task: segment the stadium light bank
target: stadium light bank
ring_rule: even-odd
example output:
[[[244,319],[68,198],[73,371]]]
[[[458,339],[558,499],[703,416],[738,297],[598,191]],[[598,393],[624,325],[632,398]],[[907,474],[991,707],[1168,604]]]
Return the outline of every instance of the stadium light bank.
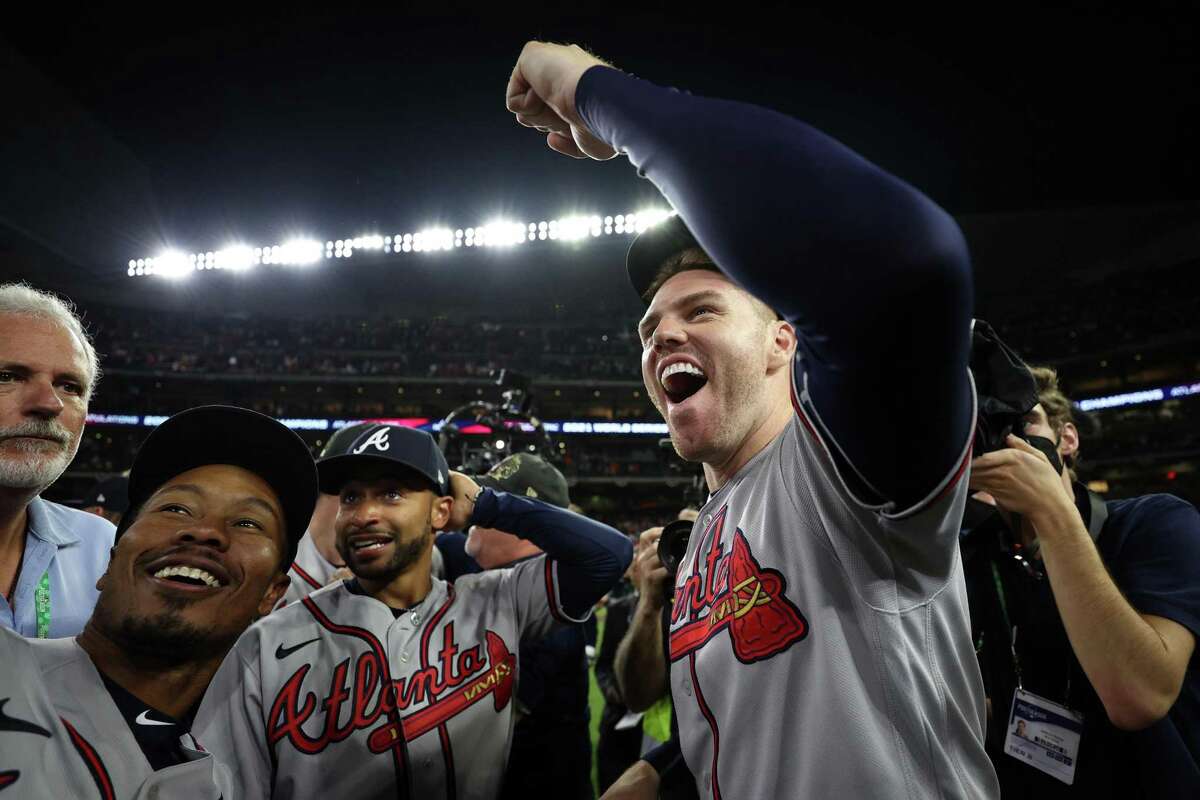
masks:
[[[603,236],[638,234],[666,219],[674,213],[663,209],[647,209],[642,211],[606,216],[572,216],[536,222],[497,220],[477,227],[457,228],[432,228],[416,232],[382,235],[374,234],[322,241],[308,238],[292,239],[276,245],[258,246],[236,243],[214,251],[186,253],[172,248],[152,257],[130,259],[126,274],[130,277],[156,276],[176,280],[207,270],[245,271],[261,265],[303,266],[334,259],[348,259],[361,252],[381,252],[386,254],[435,253],[462,248],[514,247],[534,242],[578,242]]]

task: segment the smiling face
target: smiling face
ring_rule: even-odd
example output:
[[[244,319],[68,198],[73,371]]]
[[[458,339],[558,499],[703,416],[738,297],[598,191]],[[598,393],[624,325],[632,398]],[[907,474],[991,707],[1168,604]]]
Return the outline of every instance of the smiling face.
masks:
[[[184,472],[165,483],[139,508],[136,519],[119,539],[108,568],[97,584],[101,593],[91,623],[130,649],[155,654],[178,652],[182,662],[223,654],[253,620],[268,613],[289,585],[281,564],[286,547],[286,535],[280,501],[267,483],[257,475],[233,465],[207,465]]]
[[[39,491],[53,483],[69,465],[77,450],[87,410],[89,365],[85,351],[73,334],[50,320],[19,314],[0,314],[0,487]]]
[[[785,382],[782,397],[775,384],[786,378],[795,339],[788,324],[772,320],[767,308],[719,273],[693,268],[668,278],[657,291],[638,328],[643,347],[642,376],[651,400],[667,422],[675,449],[683,459],[711,464],[723,463],[771,413],[781,401],[787,403]]]
[[[338,514],[335,522],[337,550],[346,565],[357,578],[377,583],[386,583],[413,568],[430,569],[434,529],[445,525],[450,513],[452,498],[436,496],[426,480],[407,470],[401,471],[388,467],[365,469],[341,488]]]

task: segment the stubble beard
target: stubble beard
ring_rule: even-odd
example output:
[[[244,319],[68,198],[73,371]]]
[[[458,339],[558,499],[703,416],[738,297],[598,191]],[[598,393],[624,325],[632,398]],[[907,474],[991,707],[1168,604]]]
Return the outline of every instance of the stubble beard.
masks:
[[[357,578],[387,583],[406,572],[418,562],[430,545],[434,535],[432,525],[428,525],[423,534],[406,543],[396,541],[391,559],[385,565],[365,567],[356,563],[352,552],[339,552],[344,562]]]
[[[25,489],[39,492],[54,483],[66,470],[75,456],[79,440],[60,424],[51,421],[41,422],[32,421],[10,428],[0,430],[0,449],[0,486],[13,489]],[[47,444],[13,438],[20,436],[47,436],[57,438],[61,443],[56,451],[50,448]]]
[[[95,609],[91,623],[108,638],[119,645],[136,660],[171,666],[222,658],[233,645],[241,631],[229,632],[194,624],[183,618],[182,611],[195,601],[175,596],[161,595],[166,608],[155,615],[119,614],[108,606],[103,593]]]

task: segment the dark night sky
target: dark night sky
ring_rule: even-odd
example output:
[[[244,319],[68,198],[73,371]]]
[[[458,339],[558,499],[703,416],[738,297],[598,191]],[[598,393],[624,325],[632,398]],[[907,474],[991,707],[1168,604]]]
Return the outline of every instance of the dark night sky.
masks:
[[[637,75],[690,90],[771,105],[813,123],[920,187],[956,214],[1199,201],[1200,43],[1191,4],[1131,4],[1128,13],[1076,2],[1074,10],[1042,11],[1010,4],[964,4],[955,12],[792,10],[785,4],[728,4],[723,11],[682,13],[613,4],[607,14],[537,13],[527,3],[504,7],[503,15],[440,2],[438,14],[393,4],[385,11],[261,9],[247,2],[236,11],[168,16],[167,7],[135,12],[93,8],[7,27],[0,42],[56,87],[44,101],[82,109],[101,134],[133,157],[110,173],[140,165],[146,189],[115,202],[119,231],[95,240],[92,268],[123,270],[125,259],[171,244],[187,249],[216,248],[233,237],[268,243],[298,231],[334,237],[359,231],[414,230],[433,223],[467,225],[505,212],[534,219],[578,209],[603,213],[633,207],[657,196],[625,163],[581,164],[550,153],[532,132],[517,127],[503,108],[503,86],[522,41],[531,37],[578,41]],[[56,218],[64,191],[95,205],[94,176],[75,183],[41,156],[11,146],[2,152],[8,188],[0,198],[0,220],[52,245],[68,220]],[[0,129],[20,132],[25,115],[16,112]],[[42,103],[26,96],[17,107]]]

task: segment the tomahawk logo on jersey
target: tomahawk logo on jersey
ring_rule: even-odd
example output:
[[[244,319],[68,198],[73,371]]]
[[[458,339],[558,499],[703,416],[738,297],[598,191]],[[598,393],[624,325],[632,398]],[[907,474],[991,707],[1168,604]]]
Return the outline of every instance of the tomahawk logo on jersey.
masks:
[[[742,530],[734,530],[730,543],[722,542],[728,508],[725,504],[714,517],[703,535],[709,544],[705,555],[697,547],[692,557],[691,572],[678,588],[672,608],[671,661],[675,661],[702,647],[715,636],[726,631],[736,658],[744,664],[772,657],[806,637],[809,623],[786,595],[787,581],[778,570],[762,567],[754,557]],[[700,567],[702,558],[705,568],[702,575]]]
[[[431,593],[416,607],[398,612],[340,582],[262,619],[244,635],[216,674],[193,728],[222,762],[229,765],[248,798],[368,797],[491,798],[497,793],[510,742],[520,640],[545,635],[558,620],[568,620],[559,607],[556,562],[539,555],[512,568],[465,576],[452,585],[434,578]]]

